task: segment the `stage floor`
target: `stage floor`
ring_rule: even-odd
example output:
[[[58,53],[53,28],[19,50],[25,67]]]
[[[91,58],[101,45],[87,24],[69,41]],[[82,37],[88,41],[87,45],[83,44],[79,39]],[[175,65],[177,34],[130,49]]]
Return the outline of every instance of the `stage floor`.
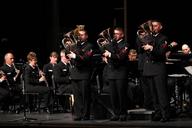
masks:
[[[137,120],[133,120],[129,119],[129,120],[123,122],[121,121],[110,121],[107,119],[101,119],[95,120],[95,119],[87,121],[73,121],[71,113],[56,113],[52,114],[42,113],[37,113],[33,112],[35,113],[27,113],[27,118],[32,118],[36,120],[27,121],[23,119],[24,116],[23,113],[18,114],[8,113],[0,113],[0,126],[3,127],[10,126],[8,127],[13,127],[17,126],[22,127],[51,127],[76,128],[125,128],[153,128],[151,127],[160,128],[187,128],[192,127],[192,118],[190,118],[186,116],[179,116],[173,119],[172,119],[168,122],[163,123],[161,122],[155,122],[148,119],[140,120],[142,119]]]

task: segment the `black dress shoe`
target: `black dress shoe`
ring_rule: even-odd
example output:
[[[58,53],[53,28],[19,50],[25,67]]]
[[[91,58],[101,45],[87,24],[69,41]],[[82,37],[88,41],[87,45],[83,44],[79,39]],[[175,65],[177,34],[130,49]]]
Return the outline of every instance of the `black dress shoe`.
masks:
[[[170,119],[166,117],[162,117],[160,120],[160,122],[168,122],[169,120]]]
[[[87,120],[90,120],[90,117],[86,116],[81,119],[85,121]]]
[[[44,111],[45,112],[49,114],[52,114],[53,113],[52,109],[48,108],[45,108]]]
[[[152,121],[160,121],[161,120],[161,116],[157,114],[152,117]]]
[[[112,116],[110,119],[110,121],[118,121],[119,120],[119,116],[115,115],[116,116]]]
[[[18,109],[14,112],[17,114],[19,114],[20,113],[20,109]]]
[[[120,115],[119,120],[122,121],[126,121],[127,120],[126,115]]]
[[[74,117],[73,120],[75,121],[79,121],[83,118],[79,117]]]

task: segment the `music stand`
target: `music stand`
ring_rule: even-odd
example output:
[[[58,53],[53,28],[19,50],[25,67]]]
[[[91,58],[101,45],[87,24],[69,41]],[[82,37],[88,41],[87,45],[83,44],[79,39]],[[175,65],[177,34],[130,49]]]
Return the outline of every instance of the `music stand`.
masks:
[[[28,95],[32,94],[32,95],[36,94],[34,95],[38,95],[38,93],[34,93],[26,92],[25,84],[23,76],[23,74],[21,74],[21,81],[23,89],[22,90],[24,98],[24,102],[23,113],[23,118],[20,118],[13,120],[10,121],[27,121],[28,122],[38,120],[35,118],[28,118],[26,112],[27,106],[26,108],[27,104],[26,106],[28,99]]]
[[[192,75],[192,66],[188,66],[184,67],[187,72],[191,75]]]

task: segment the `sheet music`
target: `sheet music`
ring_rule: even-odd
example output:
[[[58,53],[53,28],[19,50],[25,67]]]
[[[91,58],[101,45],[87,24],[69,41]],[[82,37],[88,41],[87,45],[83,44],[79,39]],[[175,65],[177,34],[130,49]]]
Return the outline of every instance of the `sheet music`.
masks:
[[[192,66],[188,66],[184,67],[187,72],[191,75],[192,75]]]

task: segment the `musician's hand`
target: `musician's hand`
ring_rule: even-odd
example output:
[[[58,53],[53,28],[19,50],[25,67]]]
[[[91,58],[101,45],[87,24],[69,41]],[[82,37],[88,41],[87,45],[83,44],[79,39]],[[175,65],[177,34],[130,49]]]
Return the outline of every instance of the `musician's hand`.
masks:
[[[148,44],[146,44],[141,47],[146,51],[149,51],[147,50],[152,51],[153,50],[153,46]]]
[[[68,40],[68,41],[65,42],[67,46],[71,46],[72,42]]]
[[[167,51],[165,55],[166,55],[166,59],[168,59],[171,53],[171,51]]]
[[[108,63],[108,61],[106,57],[102,57],[103,62]]]
[[[178,43],[174,41],[170,43],[171,47],[174,47],[178,45]]]
[[[13,77],[13,79],[15,82],[17,78],[15,77]]]
[[[104,57],[111,57],[111,52],[110,52],[107,50],[105,50],[105,52],[103,54]]]
[[[71,59],[75,59],[76,58],[76,54],[74,52],[70,51],[70,53],[66,55]]]
[[[2,82],[7,79],[5,75],[2,75],[0,79],[0,82]]]
[[[17,69],[16,72],[18,75],[20,72],[20,70]]]
[[[39,74],[40,76],[44,76],[45,75],[43,71],[41,70],[39,70]]]
[[[46,80],[45,76],[41,76],[39,80],[39,82],[42,82]]]

